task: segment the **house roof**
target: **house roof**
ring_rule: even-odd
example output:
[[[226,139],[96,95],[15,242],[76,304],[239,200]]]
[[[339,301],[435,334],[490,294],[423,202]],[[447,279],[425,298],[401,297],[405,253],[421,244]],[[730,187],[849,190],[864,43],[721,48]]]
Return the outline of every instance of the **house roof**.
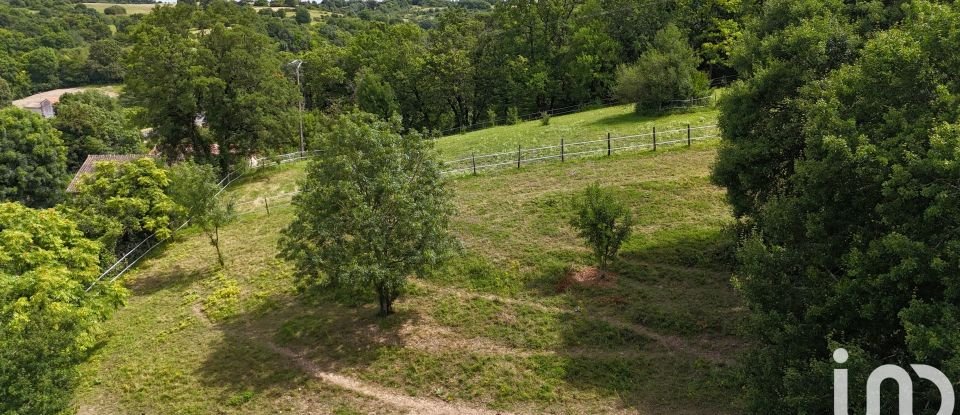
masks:
[[[80,182],[82,176],[88,174],[93,173],[98,162],[112,161],[113,162],[124,163],[151,156],[142,154],[121,154],[119,155],[88,155],[84,162],[80,167],[74,177],[69,184],[66,191],[72,193],[77,191],[76,187]]]

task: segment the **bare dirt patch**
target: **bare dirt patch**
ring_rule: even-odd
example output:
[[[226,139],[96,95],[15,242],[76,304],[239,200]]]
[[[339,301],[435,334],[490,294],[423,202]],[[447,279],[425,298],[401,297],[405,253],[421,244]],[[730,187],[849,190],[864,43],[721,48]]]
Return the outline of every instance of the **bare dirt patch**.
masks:
[[[610,271],[603,273],[599,268],[592,266],[573,266],[569,267],[563,278],[558,281],[556,285],[556,290],[559,294],[565,292],[574,286],[588,286],[608,288],[616,287],[618,278],[617,274]]]

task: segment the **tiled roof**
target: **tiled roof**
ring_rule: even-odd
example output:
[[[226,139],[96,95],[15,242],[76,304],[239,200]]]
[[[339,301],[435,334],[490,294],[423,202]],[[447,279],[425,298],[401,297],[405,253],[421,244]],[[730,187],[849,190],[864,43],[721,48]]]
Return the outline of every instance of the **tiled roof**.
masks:
[[[66,190],[71,193],[76,191],[76,186],[79,184],[81,176],[94,172],[96,164],[97,162],[111,161],[121,163],[128,162],[151,156],[140,154],[123,154],[121,155],[88,155],[86,159],[77,172],[71,181]]]

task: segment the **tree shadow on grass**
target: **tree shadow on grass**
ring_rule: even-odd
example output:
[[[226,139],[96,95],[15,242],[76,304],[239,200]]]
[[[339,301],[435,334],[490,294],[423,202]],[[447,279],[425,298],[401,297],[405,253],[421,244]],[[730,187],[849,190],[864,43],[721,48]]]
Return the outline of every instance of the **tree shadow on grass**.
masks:
[[[638,244],[625,252],[613,266],[608,280],[588,283],[559,284],[568,278],[572,267],[554,264],[541,269],[541,274],[527,286],[543,296],[561,296],[576,312],[566,315],[560,329],[561,345],[557,350],[559,356],[568,356],[570,350],[582,351],[576,358],[562,357],[564,381],[574,388],[616,398],[624,407],[652,414],[680,414],[735,413],[739,410],[736,358],[742,341],[736,338],[742,314],[738,298],[730,285],[726,253],[731,249],[723,232],[684,235]],[[610,349],[624,353],[598,353]]]
[[[134,295],[141,296],[147,296],[165,290],[183,290],[192,285],[196,282],[213,274],[215,268],[211,266],[206,266],[199,268],[188,270],[176,264],[172,269],[161,272],[154,272],[142,275],[130,280],[126,285],[131,290]]]
[[[352,306],[337,302],[332,295],[323,295],[308,300],[303,298],[280,298],[263,301],[270,306],[264,309],[254,309],[214,324],[222,336],[199,369],[201,381],[206,385],[223,390],[222,399],[227,400],[246,394],[277,396],[300,387],[311,380],[315,374],[308,371],[340,372],[364,368],[374,361],[383,348],[402,347],[403,342],[398,332],[403,326],[418,319],[417,313],[403,310],[387,318],[376,317],[375,308],[368,306]]]
[[[656,119],[658,117],[639,115],[633,112],[614,115],[597,119],[587,124],[588,125],[603,126],[621,126],[630,123],[639,123],[648,122]]]

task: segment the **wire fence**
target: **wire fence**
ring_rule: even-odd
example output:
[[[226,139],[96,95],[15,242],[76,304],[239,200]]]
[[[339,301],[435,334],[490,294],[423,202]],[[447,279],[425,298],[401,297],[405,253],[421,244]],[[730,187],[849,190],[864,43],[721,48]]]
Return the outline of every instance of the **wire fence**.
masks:
[[[531,148],[524,148],[518,145],[516,150],[465,157],[445,162],[444,174],[452,175],[461,174],[477,174],[481,172],[501,168],[519,168],[526,165],[550,161],[565,162],[568,158],[603,155],[608,156],[626,151],[649,150],[656,151],[659,146],[667,146],[679,144],[691,145],[693,142],[718,137],[719,131],[716,125],[688,126],[684,128],[659,131],[654,127],[647,133],[614,137],[608,133],[605,138],[583,141],[569,142],[561,138],[558,144]]]
[[[173,230],[169,236],[161,237],[159,232],[150,235],[135,245],[101,273],[84,291],[88,292],[98,284],[104,281],[112,283],[123,275],[154,249],[174,236],[178,232],[188,226],[190,222],[189,217]],[[252,159],[250,164],[252,169],[236,169],[230,172],[219,181],[220,190],[217,195],[221,194],[233,183],[250,172],[263,168],[311,158],[319,154],[319,150],[298,152]]]
[[[504,168],[518,168],[527,165],[551,161],[565,162],[568,158],[599,156],[610,156],[617,153],[644,150],[656,151],[658,147],[682,144],[689,146],[694,142],[719,137],[719,131],[717,125],[689,126],[658,132],[654,126],[649,133],[613,137],[609,132],[605,138],[592,140],[568,142],[561,138],[558,144],[524,149],[521,145],[516,150],[478,155],[443,162],[445,175],[472,174]],[[161,238],[156,232],[137,244],[103,272],[85,291],[90,291],[94,286],[102,281],[114,282],[128,271],[155,248],[167,241],[191,222],[188,218],[176,228],[169,236]],[[230,185],[251,171],[312,158],[320,154],[321,150],[314,150],[254,159],[250,162],[251,168],[231,171],[219,183],[221,189],[218,195],[225,191]],[[295,190],[261,198],[236,203],[237,215],[241,216],[264,210],[269,214],[271,208],[288,204],[300,190]]]

